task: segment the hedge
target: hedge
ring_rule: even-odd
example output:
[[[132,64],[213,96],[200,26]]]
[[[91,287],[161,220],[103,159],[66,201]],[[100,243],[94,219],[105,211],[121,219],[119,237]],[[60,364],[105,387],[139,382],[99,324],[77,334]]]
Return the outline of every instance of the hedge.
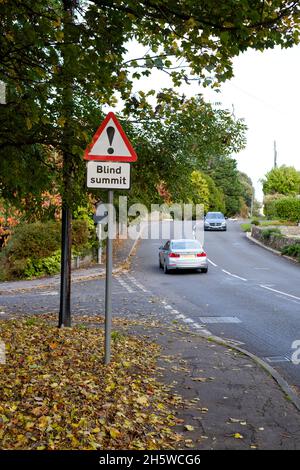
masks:
[[[263,204],[263,208],[264,214],[267,219],[276,219],[277,217],[277,213],[275,205],[278,200],[280,200],[285,197],[284,195],[280,194],[269,194],[264,197]]]
[[[51,221],[45,223],[39,222],[28,224],[21,224],[16,227],[8,243],[1,253],[0,258],[0,280],[7,280],[17,278],[26,278],[44,275],[54,274],[60,270],[61,225],[57,222]],[[72,224],[72,253],[77,255],[85,252],[89,249],[96,245],[96,239],[95,230],[90,230],[87,220],[74,220]]]
[[[275,202],[275,208],[277,215],[280,219],[287,220],[295,222],[299,222],[300,220],[300,198],[289,196],[279,199]]]

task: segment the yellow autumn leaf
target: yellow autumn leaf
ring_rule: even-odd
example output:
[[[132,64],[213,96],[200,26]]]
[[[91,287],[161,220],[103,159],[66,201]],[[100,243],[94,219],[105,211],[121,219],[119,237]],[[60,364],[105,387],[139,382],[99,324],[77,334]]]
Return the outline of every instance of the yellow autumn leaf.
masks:
[[[60,17],[56,17],[58,18],[52,22],[54,28],[57,28],[61,26],[61,19]]]
[[[57,124],[61,127],[65,127],[64,126],[66,122],[66,118],[64,117],[60,117],[57,122],[59,123]]]
[[[136,401],[139,404],[144,406],[148,406],[149,405],[148,400],[146,396],[141,396],[137,398]]]
[[[29,131],[32,127],[32,123],[31,120],[27,117],[25,119],[26,126]]]
[[[101,431],[99,427],[96,427],[90,432],[95,433],[99,433]]]
[[[118,438],[120,435],[120,431],[119,431],[115,428],[110,428],[109,430],[110,436],[114,439]]]
[[[184,428],[188,431],[194,431],[194,427],[191,425],[185,425]]]
[[[64,32],[59,30],[59,31],[56,32],[55,35],[57,41],[59,42],[63,40],[64,36]]]
[[[113,391],[116,387],[116,384],[114,383],[112,383],[105,388],[105,392],[109,392]]]
[[[234,438],[239,439],[243,439],[243,436],[239,433],[235,433],[233,436]]]

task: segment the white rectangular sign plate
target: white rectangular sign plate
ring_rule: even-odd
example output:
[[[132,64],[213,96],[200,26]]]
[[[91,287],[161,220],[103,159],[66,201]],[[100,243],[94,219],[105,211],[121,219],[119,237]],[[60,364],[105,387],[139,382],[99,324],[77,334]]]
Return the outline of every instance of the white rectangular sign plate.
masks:
[[[130,163],[124,163],[104,161],[105,162],[95,161],[89,161],[87,164],[87,187],[97,189],[130,189]]]

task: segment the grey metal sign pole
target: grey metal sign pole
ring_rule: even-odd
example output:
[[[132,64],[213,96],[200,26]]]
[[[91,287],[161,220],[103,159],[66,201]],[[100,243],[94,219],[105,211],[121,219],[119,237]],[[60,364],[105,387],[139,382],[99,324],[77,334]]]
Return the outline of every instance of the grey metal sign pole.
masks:
[[[112,313],[112,275],[113,253],[112,247],[113,238],[112,240],[113,226],[113,190],[108,190],[108,228],[106,250],[106,273],[105,296],[105,352],[104,363],[107,364],[110,362],[111,350],[111,335]]]

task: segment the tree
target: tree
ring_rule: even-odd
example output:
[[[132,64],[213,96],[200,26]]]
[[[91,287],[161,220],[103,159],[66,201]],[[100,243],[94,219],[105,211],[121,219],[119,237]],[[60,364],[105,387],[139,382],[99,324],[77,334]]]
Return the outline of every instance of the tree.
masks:
[[[242,187],[239,180],[239,173],[237,169],[237,162],[233,159],[226,156],[216,156],[211,161],[208,169],[208,173],[214,180],[218,188],[221,188],[224,194],[225,204],[225,211],[228,216],[239,214],[241,207],[241,199]]]
[[[239,172],[238,174],[240,185],[241,183],[241,195],[243,198],[248,209],[250,209],[252,204],[252,200],[254,197],[254,190],[253,185],[251,179],[247,174],[243,172]]]
[[[300,172],[295,169],[296,168],[283,165],[277,168],[274,168],[266,174],[264,179],[262,180],[263,186],[263,191],[265,195],[270,194],[275,194],[277,193],[285,195],[295,195],[300,194]]]
[[[217,187],[217,186],[212,178],[206,174],[204,174],[208,186],[209,192],[209,205],[208,210],[213,211],[218,211],[224,213],[225,213],[225,197],[223,192],[221,188]]]
[[[299,2],[247,0],[238,3],[234,0],[196,2],[192,0],[183,0],[176,4],[171,0],[92,0],[88,2],[79,0],[2,0],[0,6],[1,43],[0,52],[0,79],[7,84],[7,103],[1,104],[0,127],[0,186],[5,193],[15,192],[16,178],[10,178],[11,168],[24,168],[18,179],[18,192],[26,192],[35,180],[33,172],[39,175],[33,188],[35,192],[47,190],[50,171],[55,171],[65,213],[82,203],[85,167],[82,158],[82,152],[99,122],[102,104],[111,105],[116,102],[116,92],[127,104],[127,111],[142,104],[131,95],[133,79],[150,75],[153,67],[171,75],[174,84],[195,79],[206,85],[218,87],[220,82],[232,76],[232,58],[249,47],[261,50],[279,44],[285,48],[299,42]],[[141,57],[125,60],[124,55],[131,41],[137,41],[149,50]],[[44,146],[53,146],[62,157],[63,164],[49,166]]]
[[[204,174],[199,171],[193,171],[191,174],[191,179],[193,192],[191,194],[191,201],[195,204],[203,204],[205,213],[208,210],[209,206],[209,187],[206,179]]]
[[[209,206],[225,207],[222,193],[216,187],[207,173],[220,162],[215,155],[219,155],[226,159],[233,153],[242,149],[245,142],[245,124],[240,120],[235,120],[229,112],[218,108],[216,109],[199,95],[189,99],[167,90],[161,92],[168,95],[168,100],[164,97],[160,103],[158,111],[145,103],[143,110],[137,110],[131,115],[139,123],[135,125],[126,125],[126,130],[132,141],[139,157],[133,168],[133,181],[132,188],[129,194],[130,202],[140,201],[147,205],[161,201],[157,193],[156,188],[160,181],[164,182],[169,192],[172,202],[188,202],[194,192],[189,176],[194,171],[199,171],[205,176],[210,187],[210,199]]]
[[[0,79],[7,84],[7,103],[1,105],[0,147],[1,163],[5,160],[22,162],[25,173],[31,169],[48,171],[44,154],[30,158],[31,146],[52,145],[59,151],[63,151],[64,126],[68,125],[73,173],[72,196],[68,198],[71,205],[76,205],[83,179],[78,178],[85,171],[81,159],[82,151],[96,127],[102,104],[112,105],[115,101],[117,92],[130,108],[139,107],[141,103],[131,95],[133,80],[150,74],[154,67],[171,76],[176,85],[181,81],[198,80],[204,85],[219,86],[220,82],[232,76],[232,58],[248,48],[263,49],[279,44],[285,48],[299,42],[299,2],[245,0],[237,4],[236,0],[195,2],[191,0],[184,0],[177,4],[172,0],[93,0],[86,2],[79,0],[36,0],[33,5],[32,0],[2,0],[0,7],[1,28]],[[140,57],[124,60],[124,56],[133,40],[146,47],[148,51]],[[63,97],[64,89],[72,84],[73,106],[68,117]],[[7,165],[0,168],[3,185],[7,187]],[[70,8],[74,9],[74,20],[70,25],[68,18]],[[61,193],[66,188],[61,177]],[[23,178],[24,191],[29,179]],[[36,180],[41,184],[46,187],[47,181]],[[62,67],[67,58],[67,71]],[[71,192],[69,187],[66,196]]]

